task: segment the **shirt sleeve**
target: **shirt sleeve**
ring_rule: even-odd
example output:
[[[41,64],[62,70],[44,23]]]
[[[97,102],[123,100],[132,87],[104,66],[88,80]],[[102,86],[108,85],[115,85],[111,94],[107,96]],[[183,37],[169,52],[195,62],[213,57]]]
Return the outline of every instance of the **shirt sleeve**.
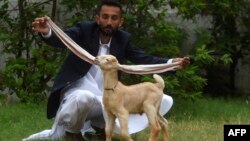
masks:
[[[167,62],[167,64],[171,64],[173,61],[173,59],[169,59]]]
[[[52,34],[52,32],[50,28],[49,29],[49,33],[46,35],[45,36],[42,32],[41,35],[42,37],[46,39],[50,38]]]

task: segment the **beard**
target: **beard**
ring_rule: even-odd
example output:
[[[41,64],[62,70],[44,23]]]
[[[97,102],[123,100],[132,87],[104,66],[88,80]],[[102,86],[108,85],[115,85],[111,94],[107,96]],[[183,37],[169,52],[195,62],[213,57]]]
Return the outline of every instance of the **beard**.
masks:
[[[104,26],[99,25],[99,29],[102,35],[103,34],[105,36],[109,36],[109,37],[113,35],[118,29],[119,28],[114,28],[110,25]]]

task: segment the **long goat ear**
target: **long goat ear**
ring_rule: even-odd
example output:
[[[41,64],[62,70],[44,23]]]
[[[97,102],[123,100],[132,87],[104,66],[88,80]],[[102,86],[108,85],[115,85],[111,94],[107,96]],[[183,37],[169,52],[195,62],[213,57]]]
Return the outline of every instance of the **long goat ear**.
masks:
[[[120,70],[127,73],[134,74],[145,74],[162,73],[168,71],[172,71],[178,69],[180,67],[180,63],[182,62],[173,62],[175,63],[165,64],[154,64],[148,65],[150,64],[144,65],[121,65],[119,66],[119,70]]]
[[[85,50],[82,48],[77,44],[69,37],[50,19],[48,19],[47,23],[48,25],[51,29],[57,36],[68,48],[70,50],[76,55],[85,61],[90,63],[93,64],[95,63],[95,57],[90,54]]]
[[[48,19],[47,23],[48,25],[58,37],[68,48],[70,50],[76,55],[82,59],[83,60],[90,63],[91,64],[96,64],[95,57],[90,54],[85,50],[82,48],[77,44],[60,29],[51,19]],[[167,64],[161,64],[143,65],[120,65],[118,62],[118,69],[127,73],[136,74],[145,74],[160,73],[172,70],[174,70],[180,67],[180,62],[173,62],[175,63]]]

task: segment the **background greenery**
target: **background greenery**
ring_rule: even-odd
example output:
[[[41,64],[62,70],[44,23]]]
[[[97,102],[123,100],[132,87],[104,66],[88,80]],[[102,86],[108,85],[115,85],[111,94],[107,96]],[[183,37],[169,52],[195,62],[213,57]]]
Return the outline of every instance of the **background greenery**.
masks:
[[[45,95],[49,92],[51,85],[50,85],[67,52],[50,47],[44,44],[37,35],[31,29],[31,24],[34,18],[45,15],[49,16],[59,25],[64,28],[73,24],[82,19],[93,19],[93,14],[95,11],[96,6],[99,1],[91,1],[63,0],[59,1],[55,0],[28,1],[22,0],[18,0],[16,4],[7,0],[2,0],[0,7],[1,20],[0,23],[2,27],[0,30],[0,41],[3,47],[3,54],[6,60],[5,66],[1,71],[1,80],[0,87],[8,91],[9,94],[17,94],[22,102],[37,102],[46,100]],[[186,36],[182,29],[178,28],[171,23],[166,22],[165,18],[168,2],[162,0],[156,1],[127,1],[123,3],[124,7],[124,16],[126,20],[123,28],[133,34],[133,43],[143,48],[152,54],[164,57],[179,57],[181,53],[179,44]],[[200,75],[200,69],[199,65],[209,64],[213,60],[204,44],[208,42],[209,38],[204,38],[197,46],[196,51],[200,54],[185,54],[192,56],[195,60],[195,64],[183,71],[177,73],[174,77],[170,75],[165,75],[167,86],[166,90],[173,95],[189,97],[194,97],[202,95],[202,89],[208,81]],[[151,77],[132,76],[134,82],[151,79]],[[161,12],[149,12],[157,10]],[[131,80],[128,75],[127,81]]]
[[[248,50],[249,42],[249,9],[250,2],[247,0],[236,1],[228,0],[220,1],[214,0],[210,1],[190,0],[153,0],[149,1],[135,0],[122,1],[124,9],[125,22],[123,29],[132,33],[133,37],[132,42],[136,45],[141,47],[151,54],[163,57],[173,57],[188,56],[192,58],[193,62],[188,68],[182,71],[178,71],[175,75],[163,74],[166,81],[166,87],[165,91],[175,97],[181,97],[194,99],[208,93],[208,94],[218,96],[243,96],[235,88],[235,68],[239,59],[243,57],[244,50]],[[34,18],[45,15],[50,16],[61,28],[65,28],[83,19],[88,20],[93,18],[99,0],[88,1],[68,0],[43,0],[37,1],[19,0],[14,3],[13,1],[3,0],[0,6],[0,12],[1,18],[0,23],[2,27],[0,30],[0,42],[3,47],[3,54],[6,60],[4,68],[0,70],[0,88],[7,90],[8,94],[17,94],[22,102],[37,102],[46,100],[46,96],[49,92],[51,87],[51,83],[68,50],[61,50],[49,47],[42,42],[35,32],[31,31],[31,24]],[[166,19],[169,10],[178,10],[178,15],[184,20],[189,20],[195,22],[195,17],[200,16],[207,16],[212,17],[211,28],[204,30],[197,30],[196,34],[200,37],[194,45],[181,46],[189,36],[183,27],[179,27],[174,23]],[[128,83],[151,80],[151,76],[135,76],[127,75],[123,81]],[[239,32],[239,26],[244,30]],[[189,51],[183,52],[184,49]],[[219,72],[215,70],[223,70]]]

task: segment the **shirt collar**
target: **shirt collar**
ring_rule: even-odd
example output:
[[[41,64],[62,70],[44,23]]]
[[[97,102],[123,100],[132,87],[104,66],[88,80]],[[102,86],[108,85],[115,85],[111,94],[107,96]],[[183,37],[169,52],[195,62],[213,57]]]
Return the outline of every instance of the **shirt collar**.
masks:
[[[100,38],[99,41],[99,45],[101,46],[105,46],[110,47],[111,42],[112,38],[112,36],[110,40],[107,44],[102,44]]]

